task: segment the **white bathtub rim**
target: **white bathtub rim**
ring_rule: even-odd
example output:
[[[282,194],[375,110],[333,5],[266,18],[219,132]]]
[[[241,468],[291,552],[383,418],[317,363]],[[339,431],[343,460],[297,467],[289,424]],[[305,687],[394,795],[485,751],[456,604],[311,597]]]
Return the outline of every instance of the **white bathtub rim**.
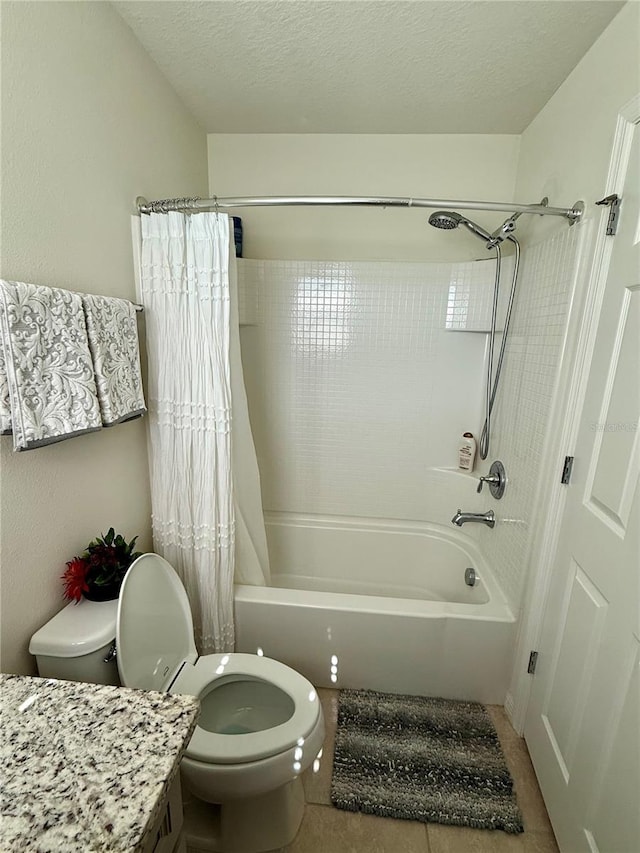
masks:
[[[513,623],[517,620],[506,604],[494,604],[491,600],[486,604],[467,604],[383,597],[368,595],[357,595],[344,593],[322,592],[297,589],[236,584],[234,588],[235,600],[245,603],[265,603],[286,606],[373,614],[380,613],[419,618],[447,618]]]

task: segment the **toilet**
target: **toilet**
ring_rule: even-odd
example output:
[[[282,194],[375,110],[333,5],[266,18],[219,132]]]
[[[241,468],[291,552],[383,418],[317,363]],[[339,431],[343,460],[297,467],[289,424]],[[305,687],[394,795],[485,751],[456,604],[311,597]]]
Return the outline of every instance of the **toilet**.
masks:
[[[181,776],[187,795],[185,821],[188,849],[195,851],[224,851],[228,853],[262,853],[284,847],[293,840],[302,819],[304,800],[300,775],[317,759],[324,739],[324,718],[314,685],[290,667],[269,658],[245,654],[213,654],[199,657],[195,648],[192,617],[186,591],[172,566],[159,555],[148,553],[138,558],[127,571],[117,605],[115,632],[118,670],[122,686],[197,696],[201,704],[200,718],[181,762]],[[110,649],[107,627],[93,631],[99,636],[79,644],[72,634],[74,612],[90,602],[68,606],[34,635],[30,645],[41,675],[91,681],[103,679],[86,677],[92,666],[82,658],[89,656],[97,671]],[[82,616],[82,625],[102,612],[104,625],[113,627],[113,607]]]

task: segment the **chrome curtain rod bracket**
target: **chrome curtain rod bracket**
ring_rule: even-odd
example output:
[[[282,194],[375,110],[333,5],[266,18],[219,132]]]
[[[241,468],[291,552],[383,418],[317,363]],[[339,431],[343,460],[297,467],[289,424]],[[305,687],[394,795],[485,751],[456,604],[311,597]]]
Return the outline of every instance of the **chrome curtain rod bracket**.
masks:
[[[533,214],[559,216],[569,220],[570,225],[581,219],[584,209],[584,202],[578,201],[570,208],[549,207],[547,199],[539,204],[522,204],[461,200],[396,197],[289,196],[211,198],[207,199],[195,197],[148,201],[140,196],[135,200],[139,214],[166,213],[173,211],[191,212],[215,209],[262,206],[357,206],[422,208],[468,210],[502,211],[514,214]]]
[[[580,221],[584,213],[585,207],[585,203],[581,200],[577,200],[573,205],[571,209],[571,215],[568,215],[569,223],[570,226]]]

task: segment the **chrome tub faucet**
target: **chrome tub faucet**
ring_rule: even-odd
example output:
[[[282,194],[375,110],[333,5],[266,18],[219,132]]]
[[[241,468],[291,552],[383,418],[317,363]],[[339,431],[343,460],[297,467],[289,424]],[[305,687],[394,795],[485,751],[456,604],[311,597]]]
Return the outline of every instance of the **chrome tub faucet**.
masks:
[[[474,513],[462,512],[459,508],[453,518],[451,519],[452,523],[460,527],[467,522],[483,523],[492,529],[495,525],[496,521],[495,514],[493,510],[483,513]]]

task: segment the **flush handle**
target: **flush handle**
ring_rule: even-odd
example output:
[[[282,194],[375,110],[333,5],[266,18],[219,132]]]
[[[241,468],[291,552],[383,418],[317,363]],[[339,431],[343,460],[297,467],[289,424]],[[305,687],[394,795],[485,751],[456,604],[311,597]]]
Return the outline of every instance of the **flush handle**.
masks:
[[[114,639],[104,659],[104,663],[109,663],[116,660],[117,656],[116,643]]]

